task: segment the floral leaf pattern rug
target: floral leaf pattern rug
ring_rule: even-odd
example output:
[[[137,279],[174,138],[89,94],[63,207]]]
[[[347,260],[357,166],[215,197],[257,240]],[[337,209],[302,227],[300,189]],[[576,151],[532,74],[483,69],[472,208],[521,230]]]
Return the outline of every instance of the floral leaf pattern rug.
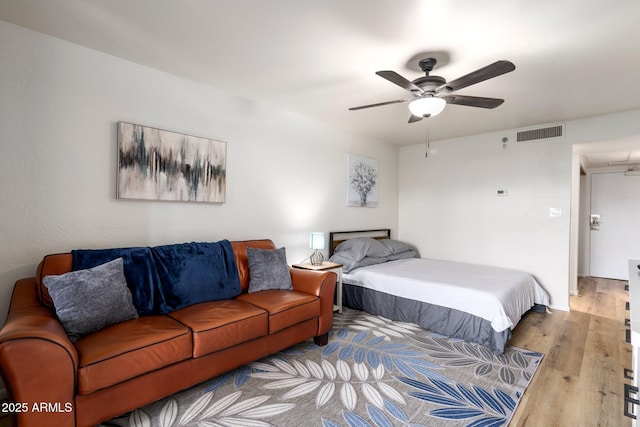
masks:
[[[486,347],[434,334],[413,324],[397,322],[346,308],[342,314],[336,313],[328,346],[318,347],[310,340],[107,422],[102,426],[155,426],[168,427],[191,426],[316,426],[327,427],[350,426],[468,426],[473,427],[506,426],[537,369],[544,355],[508,346],[503,355],[495,355]]]

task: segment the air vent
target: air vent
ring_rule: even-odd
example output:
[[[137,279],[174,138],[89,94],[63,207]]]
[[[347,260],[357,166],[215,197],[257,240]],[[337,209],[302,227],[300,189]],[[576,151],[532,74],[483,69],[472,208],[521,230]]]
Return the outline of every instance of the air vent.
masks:
[[[560,138],[564,136],[564,125],[554,125],[554,126],[539,128],[535,128],[523,130],[517,132],[517,142],[526,142],[542,140],[546,140],[554,138]]]

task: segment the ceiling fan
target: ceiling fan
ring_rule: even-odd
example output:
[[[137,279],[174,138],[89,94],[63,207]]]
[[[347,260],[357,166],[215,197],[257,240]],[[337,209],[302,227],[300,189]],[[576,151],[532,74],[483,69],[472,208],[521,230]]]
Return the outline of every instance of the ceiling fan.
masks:
[[[394,71],[378,71],[376,74],[410,92],[413,96],[412,98],[395,100],[349,108],[351,111],[386,105],[402,103],[409,103],[409,109],[412,113],[408,123],[416,122],[425,118],[435,116],[443,110],[446,104],[454,104],[491,109],[497,107],[503,103],[504,99],[458,95],[451,94],[458,90],[515,70],[515,65],[509,61],[501,60],[479,69],[452,81],[448,82],[442,77],[429,75],[438,61],[434,58],[426,58],[419,61],[420,68],[425,72],[425,76],[410,81]]]

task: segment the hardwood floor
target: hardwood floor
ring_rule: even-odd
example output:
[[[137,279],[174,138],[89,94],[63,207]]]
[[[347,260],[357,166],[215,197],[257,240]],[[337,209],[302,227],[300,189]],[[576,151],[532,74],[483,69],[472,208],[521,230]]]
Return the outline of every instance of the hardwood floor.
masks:
[[[591,278],[579,278],[579,296],[570,297],[571,312],[555,311],[550,314],[533,313],[527,316],[514,333],[510,343],[515,346],[544,353],[543,360],[512,419],[510,426],[578,426],[582,427],[603,426],[620,427],[631,426],[631,419],[623,416],[623,385],[631,381],[624,378],[624,368],[631,368],[631,345],[625,342],[625,319],[630,316],[626,308],[628,293],[625,289],[626,281]]]

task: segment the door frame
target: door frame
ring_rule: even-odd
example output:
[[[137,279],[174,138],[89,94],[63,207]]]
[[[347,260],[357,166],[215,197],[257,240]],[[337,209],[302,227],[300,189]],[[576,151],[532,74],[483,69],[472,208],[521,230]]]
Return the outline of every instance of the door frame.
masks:
[[[572,147],[571,225],[570,230],[569,278],[569,295],[578,295],[578,277],[590,276],[590,255],[591,239],[589,221],[591,206],[591,173],[623,172],[628,169],[628,165],[600,166],[590,167],[584,163],[583,153],[596,153],[600,154],[624,151],[634,151],[640,149],[640,135],[634,135],[629,137],[599,141],[583,142],[573,142]]]

